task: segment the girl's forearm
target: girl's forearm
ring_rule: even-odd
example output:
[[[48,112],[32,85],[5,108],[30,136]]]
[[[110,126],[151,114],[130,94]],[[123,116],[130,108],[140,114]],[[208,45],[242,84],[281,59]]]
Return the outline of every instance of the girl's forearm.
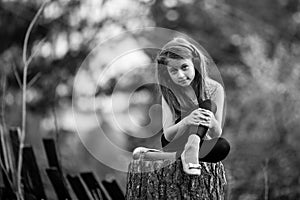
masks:
[[[164,128],[164,132],[165,138],[169,141],[170,141],[182,135],[183,133],[188,127],[185,122],[186,121],[182,120],[180,121],[176,124],[173,125],[165,129]]]
[[[181,136],[189,127],[191,131],[196,132],[197,130],[197,126],[193,126],[191,127],[187,125],[183,119],[176,124],[173,125],[165,129],[164,128],[164,132],[165,138],[169,141]],[[207,136],[210,138],[220,137],[222,133],[222,129],[218,121],[214,118],[213,119],[213,125],[212,127],[208,129]]]
[[[212,127],[208,129],[207,136],[208,134],[211,138],[220,137],[222,133],[222,129],[219,123],[216,119],[212,119],[214,120],[213,125]]]

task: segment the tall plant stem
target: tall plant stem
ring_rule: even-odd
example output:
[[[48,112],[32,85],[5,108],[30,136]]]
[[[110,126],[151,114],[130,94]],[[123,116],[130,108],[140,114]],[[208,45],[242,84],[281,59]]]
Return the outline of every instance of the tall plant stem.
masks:
[[[20,142],[18,162],[17,173],[17,196],[18,200],[23,200],[24,198],[22,190],[21,175],[23,159],[23,151],[26,133],[26,100],[27,80],[27,75],[28,67],[33,57],[29,56],[29,59],[27,59],[27,48],[30,34],[35,23],[42,12],[45,6],[48,2],[46,0],[41,6],[31,22],[27,30],[24,41],[23,50],[23,61],[24,65],[23,74],[22,97],[22,126],[20,136]]]

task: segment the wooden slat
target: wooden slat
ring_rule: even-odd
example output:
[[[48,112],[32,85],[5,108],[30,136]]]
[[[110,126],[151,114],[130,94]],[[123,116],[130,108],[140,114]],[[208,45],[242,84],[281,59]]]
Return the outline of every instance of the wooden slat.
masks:
[[[90,199],[80,179],[78,176],[75,176],[67,175],[67,178],[75,194],[78,199],[79,200],[90,200]]]
[[[47,174],[56,193],[58,200],[71,200],[71,197],[67,188],[64,180],[62,175],[58,169],[54,168],[50,168],[46,169]]]
[[[28,146],[23,148],[23,164],[22,173],[24,188],[25,193],[31,194],[37,198],[35,199],[42,199],[46,200],[47,199],[45,193],[43,183],[41,178],[40,173],[34,153],[33,148]]]
[[[111,181],[113,182],[104,181],[106,180],[102,181],[102,183],[106,190],[109,194],[113,200],[125,200],[125,197],[117,182],[116,181],[116,180]]]
[[[88,189],[89,189],[91,195],[94,199],[95,200],[108,200],[108,198],[102,189],[100,185],[92,172],[84,172],[86,173],[81,173],[80,175]]]
[[[12,128],[14,129],[10,129],[9,133],[12,147],[13,154],[15,162],[15,166],[18,166],[18,161],[19,155],[18,157],[20,144],[19,135],[19,130],[16,128]]]
[[[10,184],[9,185],[8,177],[5,175],[3,170],[1,170],[2,172],[2,178],[4,185],[5,186],[1,186],[2,190],[2,195],[0,195],[0,200],[11,200],[16,199],[16,197]]]
[[[7,155],[8,157],[7,152],[6,142],[5,140],[3,127],[2,127],[0,123],[0,159],[2,163],[3,167],[8,168],[9,164],[8,165]],[[0,188],[1,186],[1,177],[0,179]]]
[[[13,191],[12,187],[9,182],[9,180],[11,180],[13,175],[12,173],[12,169],[7,169],[6,173],[1,169],[2,176],[2,180],[4,184],[4,188],[3,188],[1,197],[0,199],[7,200],[12,200],[16,199],[16,197]],[[13,151],[12,153],[8,152],[7,153],[9,157],[6,159],[14,159],[15,161],[15,163],[10,162],[11,166],[8,167],[12,167],[12,165],[17,163],[17,161],[19,150],[19,141],[18,130],[17,128],[13,128],[9,130],[9,135],[11,143],[11,147]],[[2,144],[2,149],[3,148],[7,148],[3,145],[10,145],[8,144]],[[3,156],[5,156],[4,153],[3,151]],[[5,149],[8,150],[10,149]]]
[[[3,170],[1,164],[0,166],[0,188],[4,188],[5,184],[4,182],[4,178],[5,174],[4,169]],[[0,161],[2,164],[4,168],[6,168],[5,163],[4,153],[2,147],[3,149],[2,143],[0,140],[0,157],[1,161]]]
[[[1,192],[0,193],[0,199],[3,200],[17,200],[17,198],[13,192],[13,191],[8,188],[4,187],[6,188],[0,188]]]
[[[5,184],[4,186],[4,177],[5,175],[3,170],[1,168],[0,171],[0,188],[4,188]]]
[[[50,138],[48,139],[43,139],[43,143],[45,150],[48,162],[50,168],[56,168],[61,172],[62,172],[61,169],[58,158],[56,150],[55,142],[54,139],[50,139]]]
[[[5,188],[4,187],[0,187],[0,198],[1,200],[4,199],[3,195],[4,197],[4,192]]]

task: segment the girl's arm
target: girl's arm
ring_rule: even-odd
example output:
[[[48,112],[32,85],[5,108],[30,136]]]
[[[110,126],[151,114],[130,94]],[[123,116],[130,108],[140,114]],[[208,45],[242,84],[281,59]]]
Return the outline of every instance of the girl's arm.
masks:
[[[175,120],[171,110],[169,106],[163,97],[162,98],[162,115],[163,125],[164,135],[167,140],[170,141],[182,135],[182,134],[187,128],[187,126],[184,120],[182,120],[175,124]]]
[[[208,130],[207,135],[212,138],[216,137],[220,137],[222,133],[222,122],[224,106],[224,101],[225,97],[224,90],[221,84],[217,83],[217,88],[211,100],[215,102],[217,106],[217,111],[214,116],[213,114],[211,120],[211,124]]]

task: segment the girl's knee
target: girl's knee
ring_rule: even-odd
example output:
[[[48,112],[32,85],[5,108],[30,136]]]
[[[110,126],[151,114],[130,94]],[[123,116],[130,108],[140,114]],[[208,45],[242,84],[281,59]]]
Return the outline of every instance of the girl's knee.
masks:
[[[218,148],[220,148],[220,151],[224,153],[227,156],[230,150],[230,146],[229,142],[225,139],[223,138],[219,138],[218,141]]]
[[[191,134],[188,138],[188,142],[200,142],[200,137],[199,136],[195,134]]]
[[[216,113],[217,109],[217,107],[215,103],[209,99],[205,100],[199,104],[199,107],[205,109],[212,111],[214,113]]]

